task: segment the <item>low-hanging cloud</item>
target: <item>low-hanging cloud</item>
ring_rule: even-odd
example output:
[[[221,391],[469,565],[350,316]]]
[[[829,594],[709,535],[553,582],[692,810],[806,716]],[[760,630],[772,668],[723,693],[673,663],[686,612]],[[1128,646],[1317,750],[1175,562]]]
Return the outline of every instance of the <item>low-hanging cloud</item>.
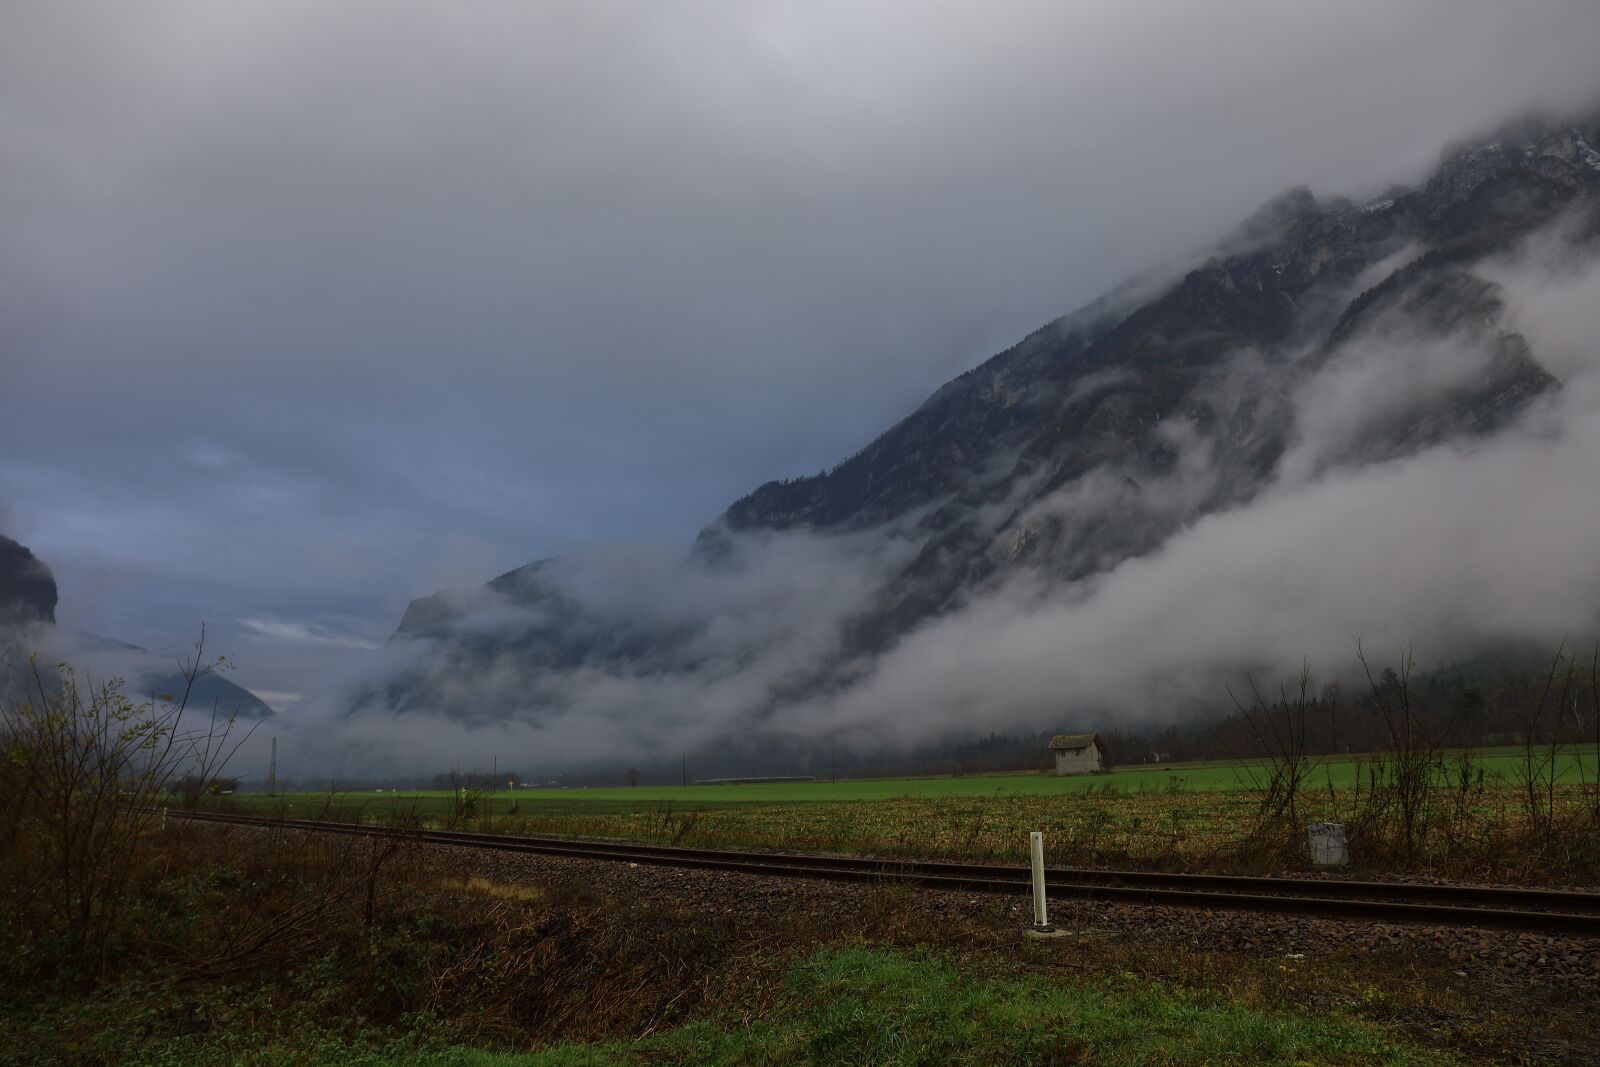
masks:
[[[787,533],[732,538],[730,554],[716,565],[634,548],[563,560],[558,585],[599,616],[687,630],[688,636],[663,663],[592,659],[573,669],[531,669],[514,648],[453,672],[430,642],[398,642],[388,650],[395,673],[426,663],[437,685],[432,703],[405,711],[325,705],[280,726],[293,738],[316,741],[322,774],[369,768],[420,774],[451,763],[549,768],[625,760],[643,762],[740,741],[827,742],[866,749],[906,747],[992,728],[1047,729],[1068,724],[1063,715],[1092,714],[1106,723],[1168,721],[1200,703],[1221,704],[1224,684],[1251,670],[1280,671],[1307,658],[1326,678],[1350,671],[1358,638],[1383,659],[1414,643],[1427,666],[1514,641],[1554,642],[1597,632],[1600,565],[1592,550],[1600,516],[1600,349],[1592,339],[1600,266],[1552,236],[1478,268],[1494,285],[1498,320],[1427,338],[1390,319],[1284,388],[1298,430],[1269,485],[1245,505],[1202,515],[1216,476],[1205,444],[1177,420],[1164,430],[1182,455],[1170,479],[1135,486],[1104,467],[1041,500],[1034,512],[1081,518],[1097,509],[1145,509],[1174,519],[1176,532],[1156,551],[1066,585],[1025,568],[906,635],[883,655],[819,675],[818,664],[841,662],[841,629],[923,545],[916,515],[890,527],[839,535]],[[1375,462],[1326,462],[1375,418],[1393,414],[1371,375],[1404,379],[1398,391],[1413,406],[1448,392],[1486,367],[1496,346],[1514,331],[1563,381],[1498,432]],[[1244,393],[1236,378],[1281,375],[1314,352],[1282,362],[1241,352],[1219,379],[1218,389]],[[528,609],[481,592],[471,610],[488,631],[502,632]],[[443,708],[456,701],[476,701],[485,713],[469,722]]]
[[[1506,324],[1529,337],[1534,352],[1565,376],[1564,388],[1531,409],[1515,427],[1487,440],[1448,443],[1390,462],[1308,476],[1303,452],[1291,449],[1274,484],[1247,506],[1202,518],[1147,558],[1133,559],[1079,586],[1042,595],[1022,579],[913,634],[882,660],[867,682],[824,709],[830,724],[871,730],[886,723],[902,742],[979,718],[1016,719],[1018,708],[1111,707],[1133,720],[1164,719],[1194,695],[1197,682],[1216,688],[1224,671],[1289,665],[1308,657],[1328,673],[1349,670],[1357,638],[1388,654],[1414,642],[1434,666],[1500,642],[1533,639],[1551,643],[1596,631],[1600,601],[1600,563],[1592,550],[1600,506],[1600,348],[1594,341],[1594,309],[1600,299],[1600,268],[1537,246],[1525,257],[1494,264],[1488,272],[1503,286],[1511,311]],[[1355,348],[1353,369],[1332,366],[1300,392],[1298,415],[1318,439],[1342,438],[1370,415],[1365,403],[1322,407],[1330,393],[1347,396],[1347,375],[1365,376],[1375,352],[1365,343]],[[1437,389],[1449,388],[1488,357],[1459,342],[1401,346],[1384,352],[1388,374]]]
[[[399,635],[375,660],[350,665],[328,681],[323,696],[272,727],[306,752],[305,774],[421,773],[458,760],[479,767],[497,758],[525,767],[577,766],[616,758],[661,759],[663,754],[700,749],[751,730],[751,711],[770,704],[786,684],[797,684],[839,651],[843,623],[863,608],[884,577],[907,564],[919,541],[903,528],[831,535],[780,533],[734,538],[714,565],[643,547],[574,554],[541,570],[541,585],[575,602],[602,627],[623,627],[660,651],[607,662],[602,651],[576,667],[542,665],[517,635],[530,628],[586,625],[564,616],[565,605],[521,602],[486,588],[449,595],[450,605],[464,614],[452,623],[448,643]],[[419,706],[396,711],[385,698],[385,684],[425,682]],[[489,654],[462,653],[462,646],[482,637],[502,640]]]

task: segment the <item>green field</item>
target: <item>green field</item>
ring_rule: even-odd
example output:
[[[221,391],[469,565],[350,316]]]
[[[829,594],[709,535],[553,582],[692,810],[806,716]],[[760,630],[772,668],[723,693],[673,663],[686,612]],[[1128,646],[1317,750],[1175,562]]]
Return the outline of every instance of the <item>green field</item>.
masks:
[[[515,804],[518,812],[618,814],[659,810],[669,802],[675,807],[708,810],[732,807],[883,801],[897,799],[1039,797],[1092,793],[1226,792],[1252,789],[1267,771],[1259,760],[1131,766],[1096,775],[1065,777],[1036,772],[947,777],[892,778],[805,782],[681,786],[645,784],[636,787],[519,789],[476,796],[478,814],[504,814]],[[425,815],[449,808],[453,794],[447,790],[338,792],[338,807],[358,806],[376,814],[396,806],[415,807]],[[275,798],[260,794],[243,794],[230,798],[240,810],[280,809],[298,815],[310,815],[329,804],[330,793],[290,793]],[[1369,756],[1323,758],[1307,783],[1313,789],[1350,789]],[[1595,778],[1597,761],[1594,746],[1564,751],[1558,758],[1557,781],[1574,785]],[[1492,783],[1516,783],[1522,755],[1505,749],[1476,754],[1474,760]]]

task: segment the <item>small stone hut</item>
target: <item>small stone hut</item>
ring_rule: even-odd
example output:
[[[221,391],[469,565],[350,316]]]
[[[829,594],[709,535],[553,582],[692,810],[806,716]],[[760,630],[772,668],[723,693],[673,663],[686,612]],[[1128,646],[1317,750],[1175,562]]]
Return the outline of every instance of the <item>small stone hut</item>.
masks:
[[[1103,744],[1095,733],[1056,735],[1048,746],[1055,754],[1055,773],[1061,776],[1094,773],[1107,769],[1109,764]]]

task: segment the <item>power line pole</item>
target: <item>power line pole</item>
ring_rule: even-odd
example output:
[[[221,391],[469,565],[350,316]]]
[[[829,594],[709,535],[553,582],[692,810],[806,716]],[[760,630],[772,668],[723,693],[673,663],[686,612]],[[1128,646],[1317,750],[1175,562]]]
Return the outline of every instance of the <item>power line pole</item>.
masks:
[[[685,789],[688,783],[687,772],[687,756],[685,752],[682,758],[682,784]]]
[[[276,774],[277,760],[277,741],[275,736],[271,741],[271,751],[268,776],[269,796],[276,797],[276,786],[277,778]]]

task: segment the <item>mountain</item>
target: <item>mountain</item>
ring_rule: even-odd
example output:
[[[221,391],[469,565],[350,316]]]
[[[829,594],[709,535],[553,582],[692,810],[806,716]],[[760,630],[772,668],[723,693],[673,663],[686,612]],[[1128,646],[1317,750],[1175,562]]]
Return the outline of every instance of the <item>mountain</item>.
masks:
[[[72,635],[69,655],[102,667],[97,673],[104,674],[109,667],[128,682],[127,694],[135,699],[147,699],[152,694],[179,699],[188,680],[173,658],[160,656],[133,644],[85,633]],[[195,714],[209,715],[214,709],[219,718],[260,719],[274,714],[270,706],[254,693],[217,674],[208,674],[196,679],[190,692],[188,706]]]
[[[43,623],[54,625],[54,612],[58,597],[54,578],[48,568],[26,547],[0,534],[0,627]]]
[[[1600,115],[1577,123],[1523,122],[1447,150],[1424,183],[1360,202],[1292,188],[1261,207],[1190,270],[1131,283],[1046,326],[940,388],[911,414],[828,473],[762,484],[701,531],[665,598],[621,595],[592,560],[541,560],[472,590],[444,592],[412,602],[393,639],[405,666],[355,702],[395,710],[427,710],[480,721],[514,717],[550,722],[602,698],[611,709],[640,696],[639,679],[668,680],[673,699],[700,699],[696,685],[747,679],[721,721],[770,724],[794,701],[847,688],[912,631],[1022,577],[1037,596],[1066,589],[1157,550],[1199,518],[1252,502],[1272,484],[1390,461],[1439,444],[1490,438],[1561,387],[1523,336],[1506,328],[1505,295],[1487,267],[1539,234],[1563,242],[1571,256],[1595,257],[1600,224]],[[802,620],[806,590],[785,586],[766,603],[754,592],[819,544],[856,585]]]
[[[0,693],[15,695],[27,690],[27,679],[18,675],[17,663],[26,655],[37,651],[49,663],[66,661],[98,678],[123,677],[127,695],[138,700],[150,694],[181,694],[186,681],[174,661],[130,644],[88,634],[59,632],[54,625],[58,590],[52,573],[28,548],[0,534],[0,653],[12,652],[0,659]],[[274,713],[257,695],[214,673],[197,679],[190,695],[190,707],[208,714],[213,708],[223,717],[262,718]]]

